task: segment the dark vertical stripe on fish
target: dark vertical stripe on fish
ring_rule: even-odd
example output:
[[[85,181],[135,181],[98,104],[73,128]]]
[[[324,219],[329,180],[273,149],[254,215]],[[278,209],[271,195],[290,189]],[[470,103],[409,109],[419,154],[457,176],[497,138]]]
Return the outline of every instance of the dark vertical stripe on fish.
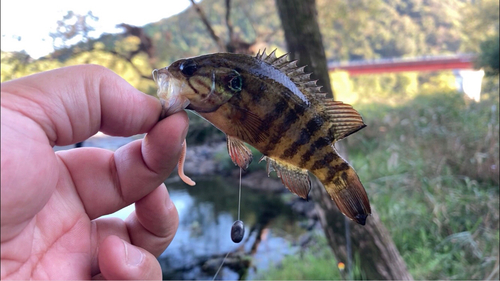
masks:
[[[331,152],[329,153],[327,153],[323,158],[323,159],[315,161],[312,167],[311,166],[311,171],[316,170],[323,168],[328,167],[331,162],[335,160],[335,159],[339,157],[334,154],[336,153]]]
[[[287,101],[281,98],[280,99],[274,106],[274,109],[267,113],[262,121],[262,123],[260,127],[259,128],[260,131],[268,131],[276,120],[281,116],[286,109],[287,107]]]
[[[299,139],[294,142],[290,147],[285,150],[281,156],[282,158],[289,159],[294,157],[297,153],[300,146],[307,144],[310,140],[310,135],[306,129],[302,129],[300,133]]]
[[[338,172],[342,172],[349,169],[349,165],[346,163],[344,162],[339,165],[331,166],[330,167],[330,168],[327,175],[326,181],[329,182],[333,180],[335,176]]]
[[[317,115],[316,114],[306,125],[306,127],[311,135],[312,135],[321,128],[321,127],[324,123],[324,119]]]
[[[259,104],[263,96],[267,90],[267,85],[264,83],[260,83],[259,89],[255,94],[255,92],[251,95],[251,99],[254,104]]]
[[[276,124],[274,127],[275,130],[266,147],[266,152],[271,150],[275,148],[278,143],[280,143],[281,140],[286,131],[290,129],[290,128],[299,118],[299,117],[295,112],[293,109],[289,108],[288,109],[285,113],[284,111],[284,117],[283,121],[279,123],[281,124]]]

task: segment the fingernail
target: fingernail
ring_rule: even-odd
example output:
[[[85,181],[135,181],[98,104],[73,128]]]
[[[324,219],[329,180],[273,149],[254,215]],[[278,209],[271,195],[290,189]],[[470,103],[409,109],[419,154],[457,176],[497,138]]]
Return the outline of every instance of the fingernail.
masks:
[[[125,248],[126,262],[128,265],[133,266],[137,266],[141,264],[144,258],[144,254],[136,247],[122,240],[123,243]]]

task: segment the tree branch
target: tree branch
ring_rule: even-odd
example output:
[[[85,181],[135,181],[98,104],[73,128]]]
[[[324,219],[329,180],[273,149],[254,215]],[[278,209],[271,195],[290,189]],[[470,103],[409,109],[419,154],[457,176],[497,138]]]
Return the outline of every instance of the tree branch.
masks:
[[[140,76],[142,78],[150,80],[154,80],[152,77],[143,75],[142,73],[132,61],[131,58],[128,57],[113,50],[110,50],[106,52],[108,52],[127,61],[134,69]]]
[[[200,6],[196,4],[194,0],[190,0],[193,6],[200,17],[200,18],[206,27],[210,35],[220,49],[221,51],[225,51],[226,49],[225,45],[218,35],[216,35],[207,18]]]
[[[227,0],[225,1],[226,5],[226,23],[228,30],[229,38],[229,42],[232,42],[233,40],[233,28],[232,23],[230,19],[231,4],[231,0]]]

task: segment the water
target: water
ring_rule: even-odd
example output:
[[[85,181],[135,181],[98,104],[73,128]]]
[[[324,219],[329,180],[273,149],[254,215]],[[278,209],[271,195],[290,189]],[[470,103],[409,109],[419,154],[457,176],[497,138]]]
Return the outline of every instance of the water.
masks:
[[[242,242],[238,244],[233,243],[230,237],[230,230],[233,223],[237,218],[238,184],[236,180],[218,177],[207,180],[196,179],[197,185],[193,187],[188,186],[181,182],[166,184],[172,199],[178,210],[180,219],[179,228],[174,239],[168,248],[159,258],[163,271],[164,279],[211,279],[219,266],[222,258],[229,251],[234,251],[242,254],[246,254],[244,260],[251,263],[248,269],[240,263],[232,263],[230,258],[228,263],[233,269],[224,266],[217,279],[232,280],[240,278],[251,279],[257,277],[257,273],[264,270],[280,261],[284,256],[295,253],[298,247],[293,245],[305,231],[299,225],[300,219],[282,199],[281,195],[256,191],[246,187],[242,186],[241,219],[245,224],[245,235]]]

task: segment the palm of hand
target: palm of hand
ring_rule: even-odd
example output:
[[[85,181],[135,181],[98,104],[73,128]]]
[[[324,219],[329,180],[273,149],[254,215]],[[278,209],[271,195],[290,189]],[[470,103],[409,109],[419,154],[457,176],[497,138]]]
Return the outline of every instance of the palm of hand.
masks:
[[[178,219],[177,213],[162,182],[175,166],[187,127],[186,114],[176,114],[156,124],[161,108],[155,99],[141,94],[108,70],[93,65],[68,68],[13,81],[2,86],[1,135],[1,270],[2,278],[26,279],[30,278],[81,279],[97,278],[128,279],[162,278],[156,258],[168,245],[177,229]],[[115,135],[128,135],[149,132],[145,140],[137,140],[113,152],[101,149],[84,148],[54,153],[51,146],[74,143],[90,136],[99,130]],[[136,210],[124,221],[112,218],[98,218],[135,202]],[[79,74],[82,81],[72,81],[73,93],[64,86],[65,78],[73,76]],[[79,92],[80,86],[87,91]]]

